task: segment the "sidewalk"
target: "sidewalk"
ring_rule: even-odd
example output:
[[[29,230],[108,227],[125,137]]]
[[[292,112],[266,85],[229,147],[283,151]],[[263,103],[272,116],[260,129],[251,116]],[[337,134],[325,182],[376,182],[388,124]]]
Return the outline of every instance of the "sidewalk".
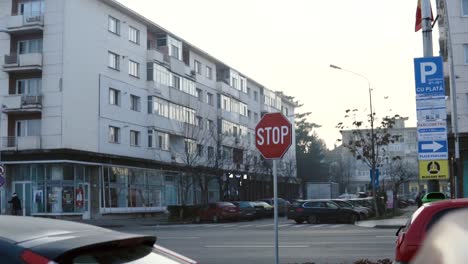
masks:
[[[402,226],[406,225],[407,222],[410,218],[413,213],[417,210],[417,206],[409,206],[409,207],[400,210],[404,211],[403,215],[388,219],[359,221],[355,225],[357,226],[369,228],[381,228],[396,229]]]
[[[162,216],[150,217],[139,217],[117,218],[91,219],[87,220],[70,220],[72,221],[92,225],[107,228],[120,228],[125,227],[148,226],[166,225],[181,224],[186,224],[192,222],[169,221],[167,215],[160,215]]]

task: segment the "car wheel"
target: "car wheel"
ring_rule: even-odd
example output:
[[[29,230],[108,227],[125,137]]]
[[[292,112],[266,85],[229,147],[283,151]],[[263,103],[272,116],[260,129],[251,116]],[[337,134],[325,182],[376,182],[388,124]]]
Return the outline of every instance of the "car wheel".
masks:
[[[297,224],[301,224],[305,221],[302,219],[295,219],[295,221]]]
[[[363,213],[361,213],[359,217],[358,221],[361,221],[366,219],[366,215]]]
[[[309,215],[311,216],[308,216],[307,221],[308,224],[316,224],[318,223],[318,219],[317,216],[313,215]]]
[[[351,214],[349,219],[349,223],[352,224],[354,224],[356,222],[357,218],[357,216],[355,214]]]
[[[212,222],[214,223],[218,223],[219,221],[219,217],[216,215],[215,214],[212,218]]]
[[[197,216],[195,219],[195,221],[196,223],[200,223],[201,221],[200,216]]]

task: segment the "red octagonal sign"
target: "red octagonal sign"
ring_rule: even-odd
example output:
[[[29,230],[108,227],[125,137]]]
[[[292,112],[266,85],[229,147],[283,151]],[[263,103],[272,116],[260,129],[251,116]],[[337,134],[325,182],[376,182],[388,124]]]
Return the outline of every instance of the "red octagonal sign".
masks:
[[[278,159],[282,158],[292,144],[292,125],[282,113],[268,113],[270,114],[265,114],[257,125],[255,129],[255,136],[256,146],[265,159]]]

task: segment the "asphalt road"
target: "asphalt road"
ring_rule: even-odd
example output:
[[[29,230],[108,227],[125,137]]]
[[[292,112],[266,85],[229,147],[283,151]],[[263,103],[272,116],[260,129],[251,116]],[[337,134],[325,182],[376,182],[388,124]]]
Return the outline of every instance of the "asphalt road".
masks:
[[[146,234],[154,234],[158,236],[158,244],[194,259],[203,264],[228,264],[233,263],[250,264],[274,264],[274,236],[272,219],[264,219],[250,222],[241,222],[214,224],[202,224],[159,226],[141,226],[116,229],[122,231]],[[380,229],[366,228],[343,224],[325,224],[317,225],[299,224],[281,219],[279,226],[279,250],[281,263],[302,263],[306,262],[321,263],[352,263],[357,260],[365,258],[374,259],[388,258],[392,259],[394,253],[395,229]]]

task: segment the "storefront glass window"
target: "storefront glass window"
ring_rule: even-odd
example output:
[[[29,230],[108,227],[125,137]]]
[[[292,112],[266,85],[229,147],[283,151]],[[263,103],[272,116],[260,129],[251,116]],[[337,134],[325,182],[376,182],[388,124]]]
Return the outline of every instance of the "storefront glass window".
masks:
[[[138,169],[129,169],[117,167],[105,167],[104,170],[102,189],[101,193],[104,201],[104,208],[112,208],[113,210],[117,209],[123,212],[127,210],[136,211],[145,211],[149,208],[159,207],[163,206],[162,198],[164,193],[163,177],[161,171]]]

